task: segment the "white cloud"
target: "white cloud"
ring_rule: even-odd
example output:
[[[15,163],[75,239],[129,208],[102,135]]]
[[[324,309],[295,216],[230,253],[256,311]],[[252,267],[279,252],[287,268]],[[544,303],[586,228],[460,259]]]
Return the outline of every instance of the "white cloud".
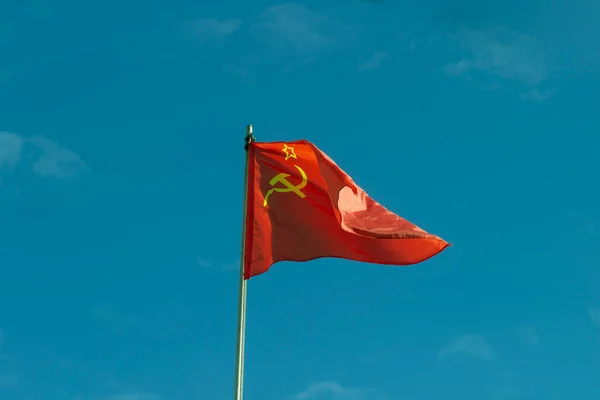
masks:
[[[588,314],[592,321],[596,324],[600,325],[600,309],[597,309],[591,308]]]
[[[215,270],[228,271],[239,270],[240,266],[239,267],[239,262],[223,263],[215,263],[204,259],[198,256],[197,261],[198,266],[203,269]]]
[[[251,32],[259,35],[267,42],[275,47],[277,51],[288,51],[299,57],[308,58],[314,58],[317,54],[330,49],[345,39],[349,34],[349,28],[321,13],[314,11],[299,3],[286,3],[273,6],[262,12],[258,21],[253,25]]]
[[[356,36],[355,29],[317,10],[300,3],[289,2],[271,6],[265,9],[250,23],[247,31],[248,35],[239,35],[243,48],[241,54],[223,63],[221,67],[224,71],[250,83],[255,81],[257,71],[264,72],[265,68],[272,66],[282,67],[285,71],[312,64],[323,55],[342,50],[346,44],[355,40]]]
[[[312,384],[293,398],[296,400],[315,400],[319,399],[351,400],[365,399],[365,392],[359,389],[349,388],[343,386],[337,382],[331,381],[326,381]]]
[[[196,21],[191,25],[190,29],[193,35],[204,41],[212,38],[225,37],[233,34],[241,27],[241,21],[236,19],[232,19],[220,20],[212,18],[202,19]]]
[[[460,44],[463,54],[459,60],[448,64],[443,68],[447,75],[453,77],[466,76],[483,78],[498,78],[505,81],[511,81],[529,88],[522,97],[540,101],[544,100],[552,96],[553,90],[543,89],[539,87],[546,83],[551,76],[554,59],[552,52],[547,49],[534,37],[515,30],[506,26],[502,26],[491,29],[483,30],[464,29],[449,37]]]
[[[0,167],[7,166],[13,168],[20,159],[21,157],[23,142],[22,138],[18,135],[13,133],[5,132],[0,132]]]
[[[200,257],[198,257],[197,260],[198,265],[202,268],[212,268],[214,264]]]
[[[29,141],[42,152],[34,163],[33,168],[34,173],[42,177],[73,178],[84,172],[88,172],[90,168],[81,158],[81,157],[69,149],[47,139],[42,137],[34,137]]]
[[[361,70],[372,70],[377,68],[390,57],[389,53],[385,51],[378,51],[373,54],[371,58],[359,64],[358,69]]]
[[[523,327],[519,328],[517,332],[523,342],[530,345],[538,345],[540,342],[539,336],[537,332],[534,327],[528,326]]]
[[[463,30],[454,37],[459,40],[470,55],[470,57],[459,62],[458,72],[462,73],[472,70],[480,70],[507,79],[517,79],[528,85],[536,85],[546,80],[549,74],[548,61],[544,52],[537,40],[533,37],[519,32],[507,27],[501,27],[484,31]]]
[[[37,175],[46,178],[50,177],[62,179],[70,178],[74,178],[85,172],[89,172],[90,168],[79,155],[65,147],[44,137],[40,137],[26,138],[14,133],[4,132],[0,132],[0,167],[7,167],[8,170],[12,170],[20,165],[24,165]]]
[[[460,354],[464,354],[489,360],[495,360],[496,357],[492,348],[482,336],[475,334],[474,334],[461,337],[450,343],[440,350],[437,355],[437,359],[440,360],[449,356]]]
[[[546,100],[550,98],[556,93],[556,89],[540,90],[535,88],[526,92],[521,95],[523,98],[528,99],[535,101],[541,102]]]
[[[152,394],[140,392],[133,392],[129,393],[118,394],[109,396],[103,398],[103,400],[159,400],[160,398],[159,396]]]

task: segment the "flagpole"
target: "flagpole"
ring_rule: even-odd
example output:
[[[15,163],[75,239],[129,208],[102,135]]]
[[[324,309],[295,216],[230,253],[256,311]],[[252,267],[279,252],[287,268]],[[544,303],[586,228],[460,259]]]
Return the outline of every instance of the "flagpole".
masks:
[[[244,185],[242,228],[241,248],[240,257],[239,290],[238,297],[238,316],[236,356],[236,365],[234,387],[234,400],[243,400],[244,359],[246,320],[247,281],[244,278],[245,254],[246,222],[248,186],[248,145],[255,140],[253,134],[252,125],[246,125],[245,146],[246,153],[245,162]]]

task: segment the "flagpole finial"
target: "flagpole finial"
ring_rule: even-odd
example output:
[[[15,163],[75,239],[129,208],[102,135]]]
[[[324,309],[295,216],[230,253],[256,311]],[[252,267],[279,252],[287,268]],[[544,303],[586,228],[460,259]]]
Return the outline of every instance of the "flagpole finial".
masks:
[[[244,147],[246,151],[247,150],[250,143],[254,142],[255,140],[255,138],[253,134],[253,129],[252,125],[248,125],[246,126],[245,145]]]

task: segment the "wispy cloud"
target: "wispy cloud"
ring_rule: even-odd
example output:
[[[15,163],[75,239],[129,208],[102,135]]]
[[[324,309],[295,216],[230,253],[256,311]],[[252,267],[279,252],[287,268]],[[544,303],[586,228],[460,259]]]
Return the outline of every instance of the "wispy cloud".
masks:
[[[220,20],[213,18],[208,18],[206,19],[200,19],[190,24],[189,27],[191,33],[200,40],[205,41],[215,38],[219,38],[229,36],[235,33],[240,27],[242,23],[239,19],[230,19]]]
[[[366,392],[360,389],[344,387],[340,383],[333,381],[327,381],[323,382],[315,383],[307,387],[306,389],[294,396],[294,400],[315,400],[319,399],[352,400],[361,400],[366,398]]]
[[[588,313],[589,316],[594,323],[600,325],[600,308],[591,308]]]
[[[247,34],[235,36],[242,48],[241,53],[232,58],[226,56],[221,65],[221,70],[249,82],[255,82],[257,71],[264,72],[266,68],[274,67],[286,71],[303,66],[311,65],[324,55],[341,50],[356,38],[356,30],[340,21],[318,10],[297,2],[288,2],[270,6],[262,11],[244,27],[245,23],[236,19],[219,20],[213,19],[202,19],[188,25],[188,31],[205,42],[212,38],[229,36],[240,30]],[[371,64],[383,62],[382,54],[378,54]],[[369,68],[369,64],[365,64],[364,68]]]
[[[67,148],[57,143],[42,137],[34,137],[28,141],[39,150],[40,154],[33,165],[33,171],[38,175],[42,177],[72,178],[90,170],[89,166],[82,160],[80,156]]]
[[[521,94],[522,98],[540,102],[544,101],[551,98],[556,92],[555,88],[548,89],[546,90],[534,88],[527,91]]]
[[[459,354],[464,354],[488,360],[495,360],[496,356],[490,344],[482,336],[475,334],[463,336],[444,346],[438,353],[436,359],[441,360],[447,357]]]
[[[554,60],[552,52],[541,44],[535,37],[518,31],[507,26],[501,26],[483,30],[464,29],[450,35],[451,39],[459,44],[462,52],[460,59],[444,66],[443,69],[449,77],[461,77],[466,76],[488,86],[490,79],[513,82],[526,88],[522,97],[540,101],[550,98],[555,91],[542,87],[550,79]]]
[[[102,399],[104,400],[160,400],[160,396],[154,394],[139,392],[131,392],[129,393],[125,393],[107,396]]]
[[[200,257],[197,258],[197,263],[200,268],[212,270],[230,271],[239,270],[239,262],[219,263],[212,262]]]
[[[7,166],[10,168],[13,168],[19,160],[21,156],[23,144],[23,141],[19,135],[13,133],[5,132],[0,132],[0,167]]]
[[[137,391],[126,392],[120,393],[104,396],[93,395],[89,396],[78,396],[74,398],[81,400],[160,400],[163,398],[160,396],[152,393]]]
[[[540,342],[539,336],[535,328],[531,326],[523,326],[525,327],[518,328],[517,331],[518,336],[519,336],[524,343],[535,346],[539,344]]]
[[[90,167],[85,163],[81,157],[71,150],[55,142],[43,137],[38,137],[26,138],[14,133],[4,132],[0,132],[0,167],[5,167],[11,170],[17,167],[21,164],[25,164],[35,174],[44,178],[56,178],[61,179],[74,178],[82,174],[90,171]]]
[[[377,51],[372,55],[370,59],[364,61],[359,64],[358,69],[362,71],[367,70],[372,70],[376,69],[380,66],[387,60],[388,60],[390,56],[388,52],[384,51]]]
[[[258,20],[251,28],[251,32],[259,36],[265,42],[270,45],[278,52],[291,53],[297,57],[313,60],[318,54],[330,50],[348,37],[350,30],[347,26],[319,12],[313,10],[299,3],[286,3],[273,6],[262,12]]]

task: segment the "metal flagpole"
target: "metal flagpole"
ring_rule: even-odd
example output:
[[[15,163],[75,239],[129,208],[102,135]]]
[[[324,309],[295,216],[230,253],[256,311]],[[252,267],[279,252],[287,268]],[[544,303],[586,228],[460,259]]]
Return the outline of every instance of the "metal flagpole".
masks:
[[[236,359],[235,382],[234,400],[243,400],[244,358],[246,319],[246,310],[247,282],[244,278],[245,252],[246,224],[248,185],[248,145],[255,140],[253,134],[252,125],[247,125],[246,130],[245,143],[246,157],[244,179],[244,194],[241,247],[240,262],[239,290],[238,299],[238,319],[237,336]]]

